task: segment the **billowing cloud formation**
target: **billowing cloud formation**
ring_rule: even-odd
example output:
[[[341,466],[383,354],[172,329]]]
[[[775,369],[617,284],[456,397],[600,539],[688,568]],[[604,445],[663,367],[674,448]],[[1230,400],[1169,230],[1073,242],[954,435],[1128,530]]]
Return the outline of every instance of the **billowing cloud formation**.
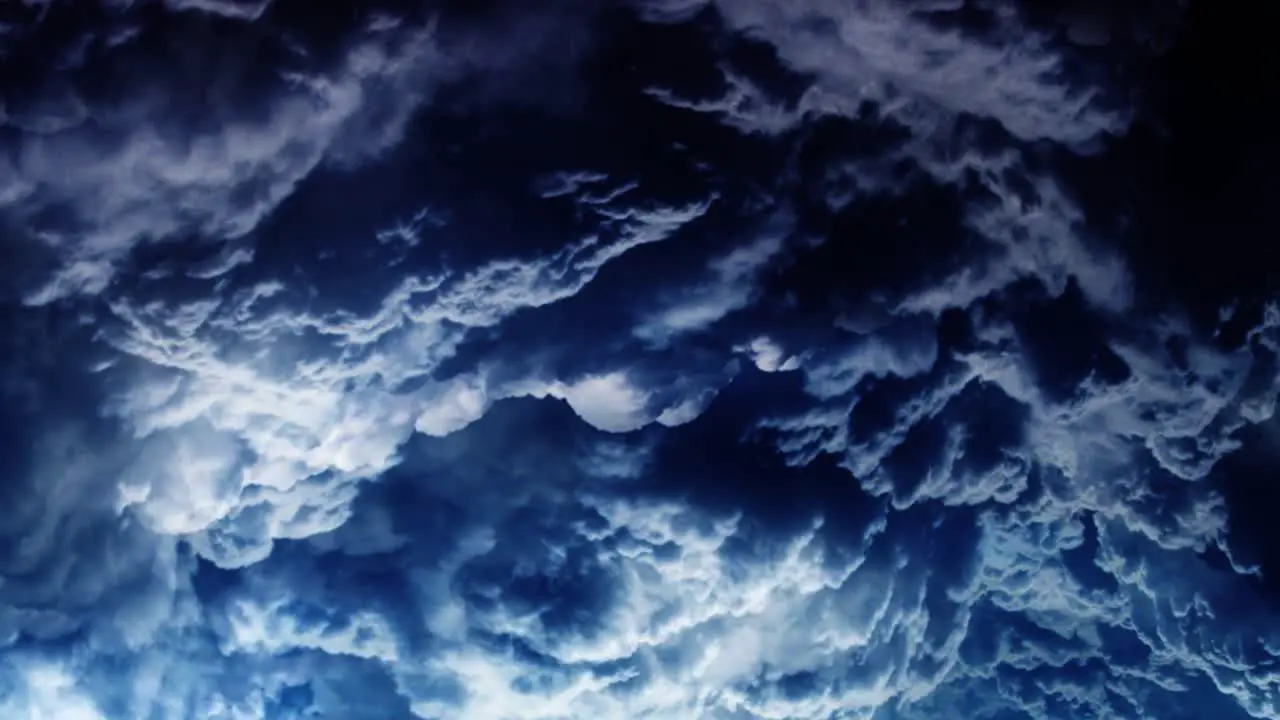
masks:
[[[1275,465],[1280,309],[1274,286],[1237,284],[1234,297],[1176,282],[1180,267],[1156,264],[1140,230],[1154,212],[1137,191],[1096,191],[1113,174],[1144,188],[1127,148],[1150,143],[1135,79],[1110,72],[1116,57],[1159,66],[1163,18],[1108,17],[1104,36],[1085,7],[1048,17],[995,3],[651,0],[588,12],[569,2],[366,9],[332,28],[285,2],[188,1],[106,9],[85,28],[54,5],[26,4],[0,35],[5,58],[58,52],[4,97],[0,196],[14,273],[5,287],[2,419],[11,444],[0,525],[0,711],[17,718],[835,718],[1280,717],[1273,557],[1253,511],[1237,501],[1251,470]]]
[[[113,269],[138,243],[171,241],[194,235],[214,242],[245,237],[321,162],[346,162],[383,150],[398,140],[409,115],[431,87],[432,43],[426,31],[376,17],[342,41],[341,56],[321,67],[300,48],[267,78],[253,78],[276,49],[263,47],[280,43],[252,24],[232,34],[230,42],[209,40],[182,47],[167,46],[146,27],[118,29],[123,36],[86,35],[74,51],[122,55],[108,67],[126,73],[130,65],[176,64],[183,69],[129,89],[126,97],[88,98],[94,77],[73,69],[43,77],[38,92],[8,112],[7,123],[24,135],[0,172],[3,194],[34,241],[55,255],[59,269],[46,283],[30,291],[29,302],[44,303],[77,292],[99,293],[112,277]],[[182,2],[173,6],[252,21],[265,11],[266,3]],[[208,21],[178,14],[171,32],[190,33]],[[30,40],[37,43],[46,34],[36,27]],[[203,97],[192,97],[191,87],[202,87]],[[41,46],[30,51],[44,54],[52,49]]]

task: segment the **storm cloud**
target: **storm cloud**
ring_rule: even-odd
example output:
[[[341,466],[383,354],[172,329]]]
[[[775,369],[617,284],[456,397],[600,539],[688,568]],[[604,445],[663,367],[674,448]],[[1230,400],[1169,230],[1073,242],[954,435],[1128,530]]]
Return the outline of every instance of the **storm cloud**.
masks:
[[[1280,296],[1257,243],[1202,240],[1220,217],[1264,217],[1249,192],[1207,194],[1150,157],[1200,158],[1176,84],[1195,13],[1176,5],[1107,12],[1088,4],[1044,9],[989,2],[701,0],[361,3],[323,15],[299,2],[20,3],[0,13],[0,216],[4,227],[0,393],[8,459],[0,488],[0,710],[14,718],[405,718],[867,718],[1280,718],[1280,640],[1264,481],[1279,459]],[[1244,132],[1219,152],[1263,153]]]

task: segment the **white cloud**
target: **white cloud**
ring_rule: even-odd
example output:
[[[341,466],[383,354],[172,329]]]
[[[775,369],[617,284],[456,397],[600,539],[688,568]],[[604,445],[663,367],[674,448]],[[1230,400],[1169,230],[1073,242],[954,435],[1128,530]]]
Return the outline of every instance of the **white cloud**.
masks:
[[[222,517],[238,503],[241,486],[238,457],[239,447],[231,437],[198,427],[186,432],[172,433],[151,437],[133,464],[122,476],[120,492],[131,501],[125,505],[139,505],[150,526],[158,532],[171,535],[182,535],[203,530]]]
[[[441,437],[476,421],[496,399],[531,394],[564,398],[588,423],[616,433],[651,423],[665,408],[648,409],[649,390],[633,387],[623,370],[607,370],[571,381],[516,378],[494,385],[483,367],[454,380],[431,381],[430,374],[452,355],[470,328],[495,326],[517,312],[570,298],[593,280],[600,269],[638,245],[664,240],[706,212],[707,202],[675,207],[632,208],[616,203],[595,208],[606,216],[599,234],[547,256],[527,260],[497,259],[463,272],[444,272],[429,278],[410,275],[389,290],[381,306],[367,318],[340,311],[324,316],[263,306],[281,286],[268,284],[224,298],[218,285],[209,297],[180,304],[120,298],[112,307],[120,324],[108,334],[115,348],[147,364],[125,377],[110,409],[151,445],[171,449],[141,456],[121,483],[124,500],[139,505],[154,530],[191,536],[196,548],[225,567],[242,566],[266,557],[273,539],[306,536],[330,530],[344,522],[358,481],[374,478],[398,462],[398,447],[416,431]],[[408,382],[417,388],[409,393],[395,390]],[[690,419],[694,408],[685,407],[681,418]]]
[[[460,430],[481,417],[487,409],[490,403],[487,392],[483,382],[470,382],[463,380],[449,384],[438,398],[430,403],[417,418],[414,426],[417,431],[430,436],[441,437]]]
[[[470,628],[516,638],[555,663],[534,665],[493,647],[460,643],[431,658],[431,674],[457,681],[467,690],[461,704],[423,700],[416,706],[423,717],[503,718],[514,712],[528,718],[601,717],[741,716],[763,718],[824,717],[836,713],[867,718],[902,694],[924,695],[941,677],[923,668],[936,657],[954,656],[965,625],[959,624],[941,648],[923,636],[929,613],[921,604],[925,596],[946,603],[944,586],[930,587],[927,570],[917,568],[908,548],[884,534],[884,524],[872,523],[852,558],[842,553],[840,566],[828,561],[819,517],[810,529],[772,544],[737,517],[708,518],[699,510],[674,504],[607,501],[592,504],[607,520],[607,527],[581,531],[607,576],[615,579],[618,595],[589,630],[548,626],[538,617],[504,607],[470,608],[464,615]],[[811,672],[816,686],[811,693],[787,693],[778,681]],[[528,563],[545,563],[531,547]],[[734,553],[760,543],[753,556]],[[875,561],[869,558],[876,543],[884,543]]]
[[[581,418],[601,429],[613,433],[622,433],[642,427],[651,420],[645,410],[649,395],[632,385],[624,373],[610,373],[582,379],[570,384],[559,383],[548,391],[549,395],[562,397]]]
[[[112,280],[115,265],[141,243],[188,239],[192,233],[212,243],[247,235],[322,162],[351,163],[382,151],[398,140],[410,115],[425,98],[442,67],[428,32],[380,27],[363,31],[333,74],[284,73],[285,91],[270,100],[266,112],[252,113],[233,107],[211,108],[205,130],[173,127],[168,102],[133,99],[134,108],[90,108],[85,121],[54,134],[25,134],[8,160],[0,161],[0,194],[8,211],[34,224],[33,233],[58,256],[59,269],[43,286],[29,293],[28,302],[41,305],[70,295],[100,293]],[[183,6],[252,18],[256,4],[186,0]],[[42,229],[39,218],[55,209],[63,224]],[[119,139],[104,145],[104,127],[119,134]]]
[[[864,108],[873,108],[878,122],[896,123],[911,134],[905,142],[869,159],[830,158],[832,173],[849,176],[859,195],[898,194],[904,183],[892,169],[908,161],[944,184],[966,184],[972,176],[991,198],[966,206],[966,224],[991,244],[990,257],[957,267],[949,280],[923,288],[899,300],[898,311],[908,313],[964,307],[1023,278],[1037,278],[1057,294],[1072,277],[1098,307],[1122,313],[1130,304],[1130,280],[1122,261],[1084,236],[1081,212],[1053,179],[1035,170],[1014,149],[990,149],[991,139],[975,138],[967,116],[998,121],[1016,141],[1051,140],[1079,150],[1090,148],[1104,137],[1127,133],[1131,111],[1108,97],[1105,88],[1080,84],[1069,67],[1072,61],[1043,34],[1021,23],[1016,12],[990,9],[990,27],[978,34],[945,25],[929,13],[950,8],[876,0],[852,4],[836,0],[709,2],[733,30],[771,44],[786,67],[814,80],[795,108],[785,108],[740,74],[725,70],[729,89],[723,99],[683,100],[660,88],[650,91],[660,101],[697,112],[712,113],[737,130],[775,135],[800,128],[810,118],[831,114],[866,123]],[[1031,183],[1033,199],[1007,181],[1011,173]],[[852,198],[836,191],[830,203],[844,207]],[[649,7],[657,20],[663,19],[665,3]],[[676,16],[684,16],[693,3],[677,3]]]
[[[304,622],[293,614],[285,601],[277,600],[263,605],[239,599],[228,610],[228,634],[222,641],[222,652],[227,653],[240,652],[253,654],[262,653],[277,655],[296,650],[317,650],[332,655],[346,655],[392,663],[396,662],[398,655],[394,633],[386,620],[373,612],[361,611],[350,617],[327,617],[320,621]]]
[[[510,391],[513,396],[551,397],[565,400],[569,405],[583,420],[597,428],[606,432],[621,433],[638,429],[655,420],[648,408],[650,394],[632,383],[625,371],[612,371],[607,373],[586,376],[571,382],[555,381],[548,382],[534,381],[514,385]]]
[[[214,279],[222,276],[239,266],[248,264],[252,262],[254,255],[253,249],[248,247],[237,247],[229,244],[217,255],[208,261],[193,268],[188,271],[189,276],[200,279]]]
[[[753,362],[758,369],[764,372],[787,372],[798,369],[801,361],[798,356],[787,356],[781,346],[767,336],[759,336],[751,341],[747,346],[740,349],[753,356]]]
[[[1088,247],[1081,236],[1084,224],[1080,212],[1051,180],[1033,179],[1037,198],[1029,204],[1000,182],[985,178],[983,184],[997,200],[969,206],[967,224],[993,243],[996,254],[993,258],[964,266],[945,281],[904,298],[898,307],[901,312],[939,312],[948,308],[964,308],[1022,279],[1038,278],[1053,295],[1062,295],[1069,280],[1075,280],[1088,300],[1101,309],[1122,313],[1130,306],[1132,290],[1128,270],[1122,260],[1112,252]]]
[[[80,691],[74,677],[67,669],[56,665],[34,662],[26,668],[22,684],[26,687],[0,701],[0,709],[6,716],[28,720],[109,720],[96,705]]]
[[[702,414],[714,399],[717,392],[713,389],[707,389],[697,394],[692,395],[661,411],[654,420],[658,424],[668,427],[677,427],[691,422]]]
[[[609,179],[609,174],[585,170],[570,172],[562,172],[540,179],[536,188],[539,196],[545,199],[549,199],[578,194],[584,187],[593,186]]]
[[[272,0],[165,0],[165,4],[172,9],[179,11],[193,10],[205,12],[238,20],[254,21],[261,17],[272,4]]]
[[[477,327],[495,335],[517,314],[574,296],[633,247],[666,239],[707,212],[711,199],[680,206],[628,206],[634,185],[600,191],[605,175],[579,172],[540,188],[549,197],[578,193],[579,210],[602,219],[599,232],[544,257],[495,259],[470,268],[402,278],[368,316],[270,308],[283,282],[179,303],[117,297],[105,336],[134,362],[102,367],[117,393],[111,409],[143,443],[132,461],[74,452],[75,436],[45,453],[43,496],[9,514],[21,533],[1,579],[0,639],[70,637],[74,652],[123,647],[140,667],[144,647],[209,640],[194,623],[213,618],[218,644],[190,654],[226,665],[231,679],[172,679],[157,649],[131,677],[158,717],[265,717],[288,672],[325,698],[323,662],[387,674],[423,718],[872,717],[885,712],[906,718],[1021,711],[1036,716],[1111,716],[1155,690],[1215,689],[1258,717],[1277,715],[1280,683],[1268,670],[1280,650],[1274,614],[1226,591],[1232,572],[1209,569],[1195,554],[1226,544],[1226,507],[1205,477],[1237,444],[1237,430],[1272,418],[1280,380],[1268,377],[1280,316],[1274,307],[1243,349],[1222,352],[1174,321],[1131,327],[1126,269],[1079,238],[1079,213],[1053,182],[1033,179],[1034,200],[1014,193],[1006,181],[983,177],[991,198],[967,216],[994,253],[885,303],[880,324],[838,323],[837,340],[810,349],[763,334],[738,349],[768,373],[800,369],[815,404],[795,415],[763,422],[794,467],[831,453],[866,494],[870,517],[859,520],[840,503],[788,536],[769,531],[767,513],[714,513],[679,500],[620,499],[627,484],[664,471],[624,434],[653,422],[675,427],[701,414],[716,389],[655,386],[641,369],[613,361],[558,378],[542,367],[513,375],[485,360],[450,379],[434,375]],[[946,183],[968,170],[1027,169],[1008,154],[950,156],[935,141],[959,113],[992,117],[1016,136],[1078,145],[1123,128],[1127,119],[1058,83],[1058,58],[1038,38],[1013,46],[1014,20],[998,17],[996,35],[976,43],[888,3],[720,3],[731,25],[774,44],[786,62],[819,78],[798,112],[844,112],[861,97],[918,133],[903,152]],[[493,526],[463,530],[451,552],[399,532],[387,506],[347,525],[360,485],[398,463],[401,444],[415,432],[440,438],[468,426],[504,397],[560,397],[588,424],[612,434],[577,462],[606,487],[525,507],[546,533],[514,544]],[[1129,378],[1085,377],[1065,400],[1049,397],[1013,323],[971,311],[975,338],[948,356],[939,344],[935,315],[973,303],[1027,277],[1058,295],[1073,277],[1090,303],[1123,329],[1104,346],[1128,366]],[[344,576],[318,588],[275,585],[221,588],[217,607],[197,607],[177,542],[180,534],[197,553],[228,569],[264,561],[278,539],[315,538],[288,551],[357,555],[362,570],[394,557],[420,604],[396,618],[387,599]],[[752,282],[782,246],[762,239],[709,264],[706,283],[668,297],[636,335],[667,339],[700,331],[754,301]],[[29,672],[1,686],[0,715],[105,720],[74,665],[4,660]],[[173,149],[156,140],[154,165],[127,155],[123,173],[171,180],[212,203],[240,179],[213,161],[231,152],[196,142],[196,161],[170,164]],[[256,155],[289,147],[251,128],[239,160],[289,185],[330,155],[321,146],[284,160]],[[783,133],[793,117],[778,107],[752,119],[743,96],[685,106],[729,114],[737,125]],[[90,254],[70,254],[64,271],[101,283],[129,231]],[[125,200],[88,203],[103,222],[163,226]],[[572,622],[555,617],[552,605],[598,580],[601,601]],[[196,216],[196,223],[234,235],[277,201],[271,196],[244,214]],[[251,257],[230,249],[191,274],[210,281]],[[505,583],[515,577],[551,583],[553,592],[523,603]],[[687,18],[698,3],[666,0],[649,10]],[[109,619],[86,629],[74,606],[104,607]],[[477,582],[467,569],[496,562],[499,580]],[[243,4],[187,2],[234,15]],[[581,522],[564,521],[574,502],[588,505]],[[752,487],[791,478],[727,478]],[[101,475],[119,479],[121,497],[105,492]],[[403,623],[431,634],[416,644]],[[1185,340],[1185,363],[1166,348]]]
[[[836,0],[755,0],[718,2],[709,0],[731,29],[766,42],[776,48],[783,63],[818,80],[800,104],[800,112],[833,112],[853,117],[862,101],[875,102],[881,113],[921,131],[927,127],[942,128],[950,117],[963,113],[997,120],[1016,137],[1025,140],[1049,139],[1073,145],[1089,143],[1104,133],[1120,134],[1127,130],[1130,112],[1105,100],[1102,89],[1074,87],[1065,59],[1047,37],[1022,24],[1013,10],[987,9],[989,27],[978,36],[955,27],[948,27],[930,14],[950,7],[897,3],[881,0],[853,4]],[[647,7],[660,20],[663,6],[654,2]],[[695,3],[680,3],[679,15],[686,15]]]
[[[746,307],[757,297],[756,278],[783,248],[782,238],[775,234],[767,234],[712,261],[708,268],[709,279],[704,283],[668,294],[661,309],[645,318],[633,331],[636,336],[658,346],[666,345],[681,335],[704,330],[732,312]]]
[[[979,692],[994,706],[1053,714],[1045,703],[1079,701],[1098,713],[1115,712],[1107,690],[1143,698],[1156,686],[1174,688],[1198,678],[1210,678],[1218,690],[1258,717],[1267,717],[1279,688],[1267,674],[1249,675],[1243,655],[1264,656],[1267,640],[1238,628],[1271,616],[1222,611],[1248,601],[1233,573],[1253,573],[1233,560],[1231,570],[1212,570],[1195,554],[1218,547],[1228,553],[1226,504],[1205,477],[1223,457],[1238,447],[1233,435],[1252,419],[1244,408],[1271,402],[1278,391],[1275,383],[1243,384],[1269,361],[1259,351],[1275,333],[1267,321],[1252,332],[1259,344],[1227,352],[1198,340],[1190,328],[1175,322],[1149,323],[1109,345],[1129,367],[1129,377],[1109,383],[1098,377],[1085,377],[1074,394],[1057,401],[1044,394],[1012,328],[984,326],[976,312],[978,349],[959,356],[960,368],[904,388],[881,428],[850,433],[847,408],[828,416],[818,412],[765,424],[783,433],[780,447],[805,463],[820,453],[835,453],[867,491],[892,497],[902,511],[937,500],[947,504],[984,503],[978,588],[972,600],[992,606],[1056,637],[1047,647],[1026,630],[973,627],[972,633],[996,632],[999,639],[973,641],[994,646],[988,665],[959,664],[933,697],[923,698],[905,716],[926,718]],[[964,415],[947,416],[948,408],[983,383],[994,387],[1027,409],[1026,439],[1004,449],[991,474],[975,476],[963,469],[968,424],[1004,407],[968,404]],[[1016,683],[1042,669],[1056,677],[1064,664],[1102,662],[1110,678],[1077,678],[1081,685],[1041,686],[1034,698],[1009,696],[990,683]],[[890,462],[905,453],[921,458],[918,482],[903,493]],[[1161,661],[1156,667],[1130,652],[1114,658],[1101,638],[1121,636]],[[932,425],[945,429],[936,458],[909,442]],[[842,382],[854,412],[864,397]],[[1167,348],[1185,346],[1182,367]],[[830,383],[810,387],[820,398]]]
[[[548,394],[565,399],[578,415],[597,428],[611,432],[625,432],[636,429],[651,421],[646,408],[648,395],[631,384],[624,373],[613,372],[609,374],[589,377],[570,384],[559,383],[548,390]]]

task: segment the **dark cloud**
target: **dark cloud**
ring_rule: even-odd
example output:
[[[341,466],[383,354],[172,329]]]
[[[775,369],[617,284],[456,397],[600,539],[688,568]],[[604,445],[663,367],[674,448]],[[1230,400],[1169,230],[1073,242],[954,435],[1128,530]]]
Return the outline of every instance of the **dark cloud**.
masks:
[[[1259,172],[1241,158],[1265,158],[1273,143],[1216,79],[1185,74],[1220,29],[1196,9],[1059,3],[645,0],[604,6],[570,1],[360,5],[318,14],[297,2],[177,1],[86,5],[25,2],[0,10],[0,211],[2,242],[0,416],[8,462],[0,492],[0,715],[39,718],[599,718],[1274,717],[1279,699],[1274,571],[1266,479],[1275,465],[1280,323]]]

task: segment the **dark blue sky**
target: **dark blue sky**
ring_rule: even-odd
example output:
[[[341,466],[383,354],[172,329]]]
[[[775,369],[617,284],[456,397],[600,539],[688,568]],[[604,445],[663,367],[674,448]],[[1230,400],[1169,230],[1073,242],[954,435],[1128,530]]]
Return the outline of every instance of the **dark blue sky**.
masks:
[[[21,720],[468,720],[656,718],[934,720],[1280,719],[1280,565],[1272,519],[1280,454],[1280,306],[1275,212],[1276,108],[1265,21],[1189,2],[1015,4],[972,0],[536,0],[305,3],[300,0],[19,0],[0,7],[0,500],[0,717]]]

